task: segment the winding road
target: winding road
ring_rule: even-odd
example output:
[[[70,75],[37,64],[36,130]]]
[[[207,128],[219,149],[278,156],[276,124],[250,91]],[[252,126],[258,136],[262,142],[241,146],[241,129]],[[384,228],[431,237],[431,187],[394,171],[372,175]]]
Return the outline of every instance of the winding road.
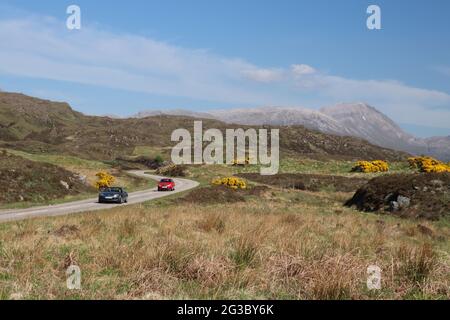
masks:
[[[59,216],[82,212],[91,211],[114,208],[122,206],[140,203],[155,199],[161,198],[170,195],[192,189],[198,186],[198,182],[186,179],[174,178],[176,185],[175,191],[169,192],[158,192],[156,187],[152,189],[129,193],[128,199],[128,203],[119,205],[117,204],[102,204],[98,203],[98,198],[94,198],[55,205],[28,208],[24,209],[0,210],[0,223],[8,221],[22,220],[30,218],[49,216]],[[159,181],[163,177],[154,175],[146,174],[147,171],[137,170],[128,171],[128,173],[142,178],[155,180]]]

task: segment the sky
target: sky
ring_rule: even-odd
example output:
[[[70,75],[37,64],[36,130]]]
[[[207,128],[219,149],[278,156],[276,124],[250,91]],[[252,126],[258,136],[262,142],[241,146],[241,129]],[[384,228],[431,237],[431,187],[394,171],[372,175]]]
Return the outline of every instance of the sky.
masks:
[[[284,106],[316,109],[344,102],[366,102],[386,114],[408,131],[419,136],[450,135],[450,0],[385,1],[345,0],[340,1],[258,0],[124,1],[49,0],[45,1],[13,0],[0,0],[0,89],[70,103],[74,109],[88,114],[128,116],[147,109],[188,109],[197,111],[265,106]],[[73,3],[81,7],[81,30],[70,30],[66,28],[67,7]],[[367,7],[373,3],[381,8],[381,30],[369,30],[366,25]]]

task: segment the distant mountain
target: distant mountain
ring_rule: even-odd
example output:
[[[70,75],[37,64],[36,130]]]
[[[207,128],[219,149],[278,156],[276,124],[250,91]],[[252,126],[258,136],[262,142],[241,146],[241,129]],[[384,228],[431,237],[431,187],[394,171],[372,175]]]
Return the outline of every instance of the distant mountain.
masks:
[[[450,136],[446,136],[444,137],[433,137],[424,139],[427,145],[427,149],[429,154],[434,154],[441,158],[445,161],[450,161]]]
[[[198,118],[212,119],[216,117],[208,113],[196,112],[188,110],[180,109],[169,109],[167,110],[150,110],[142,111],[132,116],[132,118],[140,118],[151,117],[161,115],[183,116],[186,116]]]
[[[309,129],[316,130],[326,133],[348,136],[358,137],[380,146],[419,155],[424,154],[433,156],[445,161],[450,161],[450,137],[417,138],[401,129],[396,123],[375,108],[363,103],[356,103],[352,104],[339,104],[331,107],[323,108],[317,111],[303,108],[267,107],[248,109],[215,110],[201,116],[205,118],[212,118],[229,123],[245,125],[275,125],[286,126],[301,125]],[[177,110],[177,115],[189,115],[194,113],[181,110]]]
[[[250,109],[220,110],[211,112],[210,114],[219,120],[229,123],[233,123],[247,125],[262,125],[264,124],[286,126],[301,125],[309,129],[318,130],[322,132],[334,134],[342,134],[342,128],[336,120],[318,111],[308,109],[298,108],[266,107],[262,108]]]
[[[140,112],[132,117],[141,118],[150,116],[163,115],[189,116],[191,117],[209,119],[216,119],[228,123],[247,125],[262,125],[266,124],[270,125],[283,126],[301,125],[309,129],[322,131],[322,132],[342,135],[342,129],[338,122],[332,118],[318,111],[308,109],[296,108],[272,107],[261,107],[263,108],[245,109],[219,110],[214,110],[207,113],[194,112],[189,110],[180,109],[174,110],[151,110]]]
[[[340,104],[330,107],[321,109],[320,112],[329,116],[336,120],[344,130],[353,136],[359,137],[381,146],[409,152],[413,154],[429,153],[427,146],[427,142],[423,139],[417,138],[412,135],[405,132],[393,121],[375,108],[363,103],[357,103],[355,104]]]

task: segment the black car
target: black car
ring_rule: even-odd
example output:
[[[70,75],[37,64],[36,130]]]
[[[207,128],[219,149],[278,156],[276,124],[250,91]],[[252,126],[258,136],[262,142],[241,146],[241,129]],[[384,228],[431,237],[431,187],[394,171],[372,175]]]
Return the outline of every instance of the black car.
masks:
[[[108,187],[110,188],[105,188],[100,191],[99,194],[98,202],[101,203],[106,203],[110,202],[119,203],[127,203],[128,199],[128,194],[123,188],[119,187]]]

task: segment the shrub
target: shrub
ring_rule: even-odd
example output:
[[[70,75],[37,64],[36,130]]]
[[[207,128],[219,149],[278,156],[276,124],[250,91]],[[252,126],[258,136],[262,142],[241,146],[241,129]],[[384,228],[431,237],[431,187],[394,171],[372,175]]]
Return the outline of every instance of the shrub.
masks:
[[[187,175],[187,173],[186,166],[182,165],[179,165],[172,164],[165,166],[161,167],[156,170],[156,173],[160,175],[176,177],[183,177]]]
[[[96,173],[96,178],[97,176],[98,180],[95,184],[95,187],[100,190],[100,189],[104,188],[111,187],[115,180],[115,178],[111,175],[108,173],[104,171],[103,171]]]
[[[373,161],[358,161],[352,169],[351,171],[354,172],[375,173],[378,172],[385,172],[389,171],[389,166],[387,162],[382,160],[375,160]]]
[[[157,169],[165,165],[164,159],[159,155],[153,158],[145,155],[141,155],[136,157],[134,156],[118,156],[112,164],[115,165],[120,165],[123,169],[127,170],[134,169],[140,169],[144,166],[150,169]]]
[[[449,165],[442,162],[431,157],[423,156],[421,157],[414,157],[408,158],[408,160],[410,167],[414,169],[418,169],[421,172],[450,172],[450,167]]]
[[[159,165],[161,165],[164,161],[163,157],[161,155],[157,155],[154,159],[155,162]]]
[[[223,185],[228,187],[232,189],[245,189],[248,187],[247,186],[246,182],[242,179],[235,177],[225,177],[223,178],[219,178],[212,181],[212,184],[215,185]]]

